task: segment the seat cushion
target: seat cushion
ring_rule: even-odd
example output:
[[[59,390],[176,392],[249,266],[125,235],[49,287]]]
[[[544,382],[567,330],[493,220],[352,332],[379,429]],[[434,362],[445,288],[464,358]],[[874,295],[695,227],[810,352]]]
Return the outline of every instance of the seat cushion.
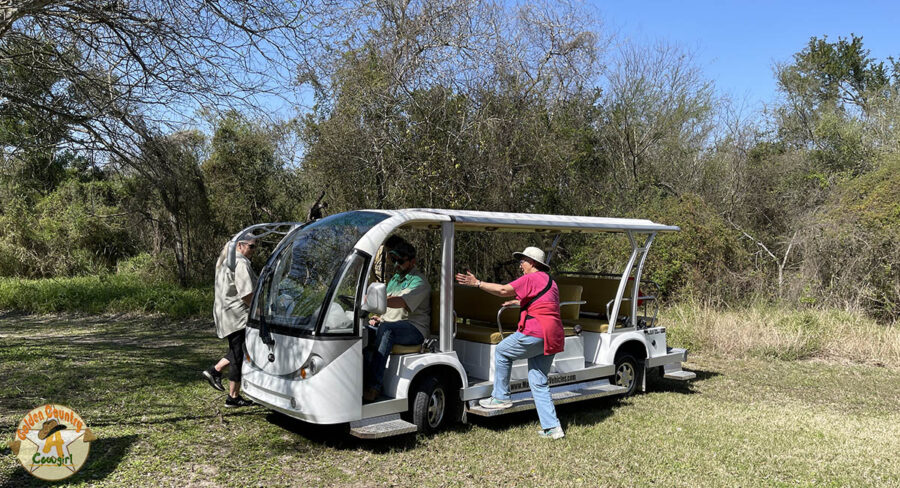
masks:
[[[421,350],[422,344],[412,345],[406,345],[394,344],[389,354],[398,355],[408,354],[415,353],[419,353]]]
[[[488,323],[475,324],[467,323],[458,323],[457,328],[456,339],[458,339],[487,344],[498,344],[501,340],[516,331],[514,329],[504,330],[502,337],[496,326],[491,327]]]
[[[564,320],[563,322],[567,329],[575,326],[576,324],[581,326],[583,331],[599,333],[604,333],[608,331],[609,325],[608,320],[591,318],[579,317],[581,318],[570,320]],[[623,326],[620,322],[616,327],[618,329],[623,328]]]
[[[459,323],[457,327],[456,339],[458,339],[487,344],[498,344],[506,337],[515,332],[515,329],[504,329],[502,337],[497,327],[490,327],[486,324],[481,325],[466,323]],[[576,335],[573,326],[564,326],[564,332],[566,337],[570,337]]]

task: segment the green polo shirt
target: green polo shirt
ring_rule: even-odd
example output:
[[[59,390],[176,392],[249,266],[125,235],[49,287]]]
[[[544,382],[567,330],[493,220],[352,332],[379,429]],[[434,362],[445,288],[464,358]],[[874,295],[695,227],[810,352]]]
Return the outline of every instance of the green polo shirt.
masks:
[[[394,322],[404,320],[411,322],[426,338],[430,336],[430,302],[431,288],[425,276],[417,268],[413,268],[410,272],[404,275],[395,274],[386,287],[387,297],[402,297],[406,303],[408,311],[404,308],[387,308],[386,312],[381,319],[386,322]]]

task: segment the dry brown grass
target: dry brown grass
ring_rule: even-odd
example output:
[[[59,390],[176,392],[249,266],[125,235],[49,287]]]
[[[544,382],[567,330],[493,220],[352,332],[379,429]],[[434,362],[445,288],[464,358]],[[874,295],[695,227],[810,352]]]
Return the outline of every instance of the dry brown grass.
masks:
[[[670,343],[728,358],[742,358],[757,357],[789,360],[818,358],[874,364],[900,369],[900,328],[895,324],[887,325],[878,323],[857,312],[839,310],[791,309],[765,304],[759,304],[742,308],[724,309],[693,301],[667,306],[661,317],[661,323],[669,327]]]

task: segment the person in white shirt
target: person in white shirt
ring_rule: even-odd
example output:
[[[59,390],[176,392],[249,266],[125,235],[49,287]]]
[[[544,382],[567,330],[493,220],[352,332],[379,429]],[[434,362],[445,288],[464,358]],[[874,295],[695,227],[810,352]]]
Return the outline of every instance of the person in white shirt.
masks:
[[[224,388],[221,383],[222,369],[230,364],[228,396],[224,405],[229,408],[248,406],[253,403],[240,396],[241,369],[244,357],[244,347],[245,333],[253,291],[258,278],[252,268],[250,260],[255,252],[256,240],[240,240],[235,247],[235,266],[233,270],[227,265],[227,245],[220,255],[216,265],[214,304],[214,318],[218,337],[227,339],[229,344],[228,353],[215,365],[203,371],[203,375],[215,389],[222,391]]]

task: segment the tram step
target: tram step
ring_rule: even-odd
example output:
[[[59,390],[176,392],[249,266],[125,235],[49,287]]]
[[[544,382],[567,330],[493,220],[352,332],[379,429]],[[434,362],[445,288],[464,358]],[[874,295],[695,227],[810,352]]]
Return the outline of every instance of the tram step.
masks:
[[[350,424],[350,434],[356,437],[364,439],[375,439],[417,432],[416,425],[401,419],[399,414],[392,414],[383,416],[355,421]]]
[[[664,378],[673,380],[684,381],[690,380],[696,378],[696,374],[693,372],[681,370],[677,370],[675,371],[668,371],[663,374]]]
[[[610,384],[608,380],[604,379],[584,384],[571,384],[551,388],[551,396],[555,405],[593,399],[607,396],[625,393],[627,389],[621,386]],[[482,407],[476,402],[472,402],[474,406],[468,406],[468,413],[485,417],[489,417],[535,409],[535,405],[530,391],[527,391],[511,395],[513,406],[505,409],[487,409]]]

